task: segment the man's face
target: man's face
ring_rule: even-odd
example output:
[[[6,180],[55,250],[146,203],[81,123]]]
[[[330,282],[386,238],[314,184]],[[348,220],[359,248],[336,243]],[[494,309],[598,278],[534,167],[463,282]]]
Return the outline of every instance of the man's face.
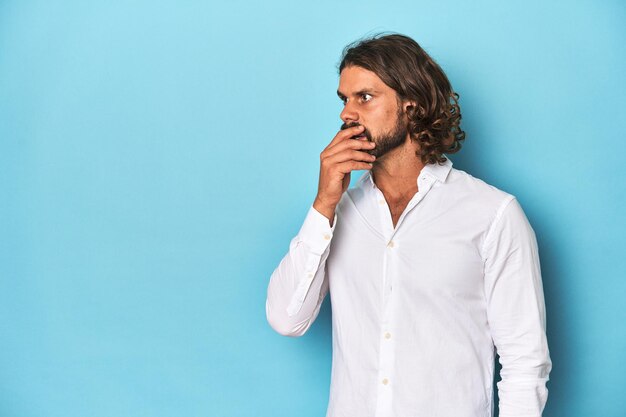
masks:
[[[343,69],[340,75],[340,81],[337,94],[344,103],[344,108],[340,115],[343,122],[342,129],[358,125],[364,125],[364,132],[359,139],[366,139],[376,143],[376,147],[368,152],[378,158],[406,142],[408,136],[407,121],[403,107],[400,105],[397,94],[394,90],[386,85],[375,73],[358,66],[348,66]]]

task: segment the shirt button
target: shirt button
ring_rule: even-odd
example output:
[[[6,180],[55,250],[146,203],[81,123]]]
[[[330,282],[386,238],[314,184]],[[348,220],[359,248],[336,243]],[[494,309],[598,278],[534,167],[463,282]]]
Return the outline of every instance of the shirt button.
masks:
[[[393,241],[389,241],[388,246],[388,247],[392,248],[394,247],[394,243]]]
[[[386,385],[390,382],[389,381],[387,378],[384,378],[382,381],[383,384]]]
[[[384,199],[380,199],[379,202],[380,206],[381,205],[385,204],[385,200]]]
[[[313,278],[314,275],[311,273],[309,273],[308,276],[308,278]]]
[[[388,339],[392,338],[391,337],[391,334],[388,332],[385,333],[385,338]]]
[[[325,240],[330,240],[330,235],[327,234],[323,236]]]

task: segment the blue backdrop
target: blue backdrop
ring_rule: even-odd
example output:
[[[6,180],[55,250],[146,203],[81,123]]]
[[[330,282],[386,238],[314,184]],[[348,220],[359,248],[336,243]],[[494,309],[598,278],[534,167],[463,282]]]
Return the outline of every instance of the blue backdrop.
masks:
[[[0,1],[0,417],[145,416],[323,416],[327,406],[331,361],[330,303],[327,297],[317,323],[300,339],[281,337],[267,325],[264,308],[268,278],[298,230],[317,190],[319,154],[340,127],[336,66],[343,46],[363,35],[385,30],[411,35],[440,63],[458,93],[467,137],[462,153],[450,156],[456,166],[518,197],[539,240],[547,309],[548,337],[553,363],[545,417],[624,416],[626,261],[624,148],[626,81],[626,7],[622,1],[413,2],[314,1],[303,4],[285,1],[219,3],[194,1],[62,2]]]

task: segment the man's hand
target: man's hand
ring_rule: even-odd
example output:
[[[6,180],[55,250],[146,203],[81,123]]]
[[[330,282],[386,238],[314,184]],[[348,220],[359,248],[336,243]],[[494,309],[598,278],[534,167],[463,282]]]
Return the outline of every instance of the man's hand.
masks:
[[[364,170],[372,168],[375,157],[366,152],[374,148],[375,144],[364,139],[354,140],[350,137],[363,133],[363,125],[358,125],[339,131],[330,143],[322,152],[320,156],[320,175],[317,195],[313,204],[314,208],[328,218],[332,225],[335,208],[344,192],[348,189],[350,182],[350,173],[354,170]]]

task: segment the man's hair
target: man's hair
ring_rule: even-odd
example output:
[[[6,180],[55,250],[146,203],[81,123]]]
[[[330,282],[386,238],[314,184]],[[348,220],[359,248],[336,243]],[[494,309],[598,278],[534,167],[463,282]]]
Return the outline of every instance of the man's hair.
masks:
[[[347,66],[358,66],[373,72],[388,86],[397,92],[400,100],[414,101],[417,106],[410,106],[407,110],[409,121],[408,129],[412,139],[417,141],[420,149],[416,154],[424,164],[441,163],[447,161],[442,153],[455,153],[460,151],[466,133],[460,129],[461,114],[458,102],[459,95],[453,91],[450,82],[440,67],[413,39],[400,34],[376,35],[355,41],[344,48],[338,69],[339,73]]]

